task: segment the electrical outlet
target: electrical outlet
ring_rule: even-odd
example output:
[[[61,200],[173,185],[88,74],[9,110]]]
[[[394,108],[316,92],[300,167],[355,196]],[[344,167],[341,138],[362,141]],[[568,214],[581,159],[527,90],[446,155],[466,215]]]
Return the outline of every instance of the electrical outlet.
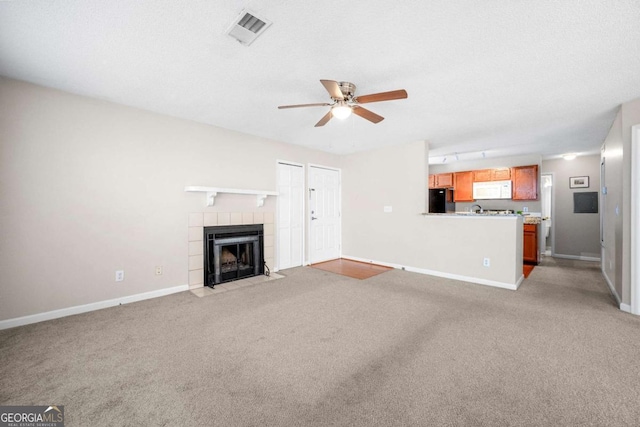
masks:
[[[161,266],[156,266],[155,269],[155,275],[159,275],[158,276],[163,274],[163,267]]]
[[[528,212],[528,207],[526,206],[524,206],[522,211],[524,212]]]
[[[120,282],[124,281],[124,270],[117,270],[115,273],[115,280],[116,282]]]
[[[486,267],[490,267],[490,258],[484,258],[483,261],[483,266]]]

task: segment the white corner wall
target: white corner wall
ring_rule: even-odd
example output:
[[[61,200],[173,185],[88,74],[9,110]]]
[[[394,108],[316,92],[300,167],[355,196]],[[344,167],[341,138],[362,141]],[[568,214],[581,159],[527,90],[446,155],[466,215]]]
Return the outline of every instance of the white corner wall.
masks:
[[[623,193],[622,175],[623,164],[622,113],[619,110],[602,147],[601,160],[605,165],[604,174],[601,178],[603,186],[607,188],[606,194],[601,194],[601,215],[603,215],[602,231],[601,268],[604,275],[618,301],[622,300],[623,289],[622,276],[623,217],[621,212]]]
[[[602,180],[607,188],[607,193],[604,197],[603,209],[606,214],[604,219],[603,262],[602,270],[607,280],[616,293],[619,300],[621,309],[629,311],[632,303],[631,287],[638,287],[638,283],[632,283],[632,264],[637,261],[631,257],[631,245],[632,225],[634,221],[631,208],[632,204],[632,160],[634,149],[632,132],[634,127],[640,124],[640,98],[621,105],[620,109],[602,146],[602,158],[605,163],[605,175]]]

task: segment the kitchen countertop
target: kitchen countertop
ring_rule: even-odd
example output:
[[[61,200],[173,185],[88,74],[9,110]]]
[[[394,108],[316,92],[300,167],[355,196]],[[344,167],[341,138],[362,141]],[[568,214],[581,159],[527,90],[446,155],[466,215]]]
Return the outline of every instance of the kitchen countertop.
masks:
[[[488,213],[474,213],[468,212],[446,213],[429,213],[425,212],[420,215],[427,216],[437,216],[456,217],[487,218],[487,217],[494,218],[513,218],[522,217],[522,215],[516,214],[510,214]]]
[[[524,219],[524,223],[527,224],[541,224],[542,219],[540,218],[542,217],[531,217],[525,216]]]

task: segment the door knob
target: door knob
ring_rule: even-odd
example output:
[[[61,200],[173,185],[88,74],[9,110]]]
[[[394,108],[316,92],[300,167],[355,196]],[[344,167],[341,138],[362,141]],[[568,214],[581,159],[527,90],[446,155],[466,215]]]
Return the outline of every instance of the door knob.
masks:
[[[319,218],[315,217],[313,217],[312,215],[311,220],[316,220]]]

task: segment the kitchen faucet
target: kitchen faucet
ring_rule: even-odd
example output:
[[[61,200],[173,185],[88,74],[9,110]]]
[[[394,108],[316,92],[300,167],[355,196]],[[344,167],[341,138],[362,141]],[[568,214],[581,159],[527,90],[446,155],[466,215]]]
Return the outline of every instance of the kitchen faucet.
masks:
[[[470,211],[473,212],[474,210],[473,208],[477,206],[477,207],[479,211],[479,213],[483,213],[483,209],[482,208],[479,204],[475,204],[470,207]]]

